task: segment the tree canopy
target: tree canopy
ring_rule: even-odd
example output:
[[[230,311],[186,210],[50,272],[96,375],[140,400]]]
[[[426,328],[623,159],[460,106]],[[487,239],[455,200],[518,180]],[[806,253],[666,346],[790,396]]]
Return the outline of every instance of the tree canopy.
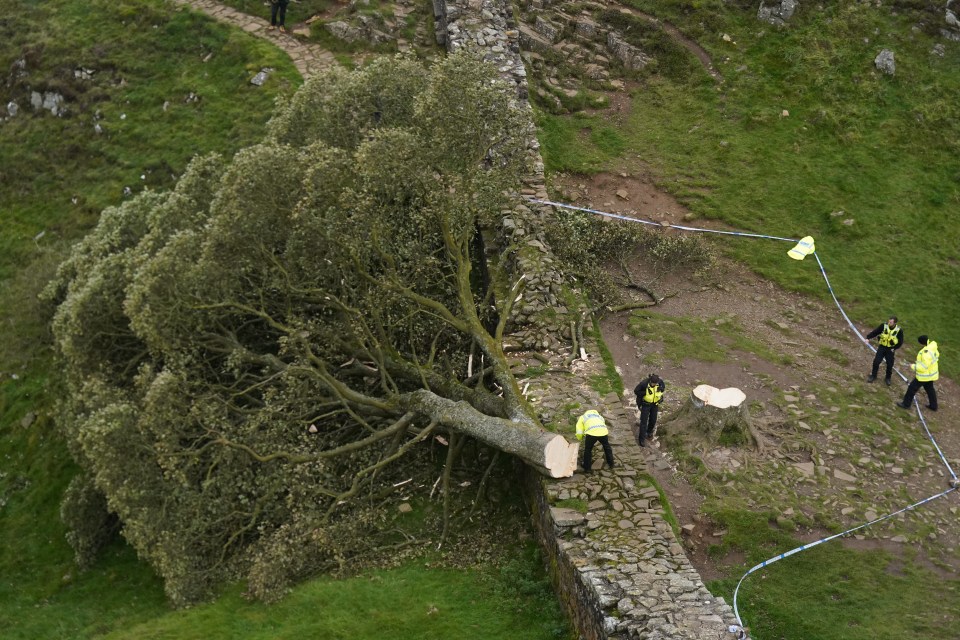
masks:
[[[59,420],[81,472],[68,492],[63,509],[80,562],[88,564],[113,524],[164,579],[169,599],[178,606],[207,597],[224,578],[247,577],[251,594],[267,598],[301,575],[345,562],[382,525],[383,513],[375,507],[404,476],[402,464],[438,429],[462,432],[519,455],[544,433],[511,376],[500,342],[517,286],[477,251],[479,234],[507,208],[526,163],[527,116],[485,63],[458,54],[427,68],[408,58],[381,60],[354,72],[337,71],[309,80],[287,103],[278,106],[263,141],[227,159],[214,155],[194,158],[171,193],[147,192],[103,213],[99,223],[62,264],[46,295],[58,303],[53,328],[67,390]],[[469,378],[466,373],[472,352],[485,363]]]

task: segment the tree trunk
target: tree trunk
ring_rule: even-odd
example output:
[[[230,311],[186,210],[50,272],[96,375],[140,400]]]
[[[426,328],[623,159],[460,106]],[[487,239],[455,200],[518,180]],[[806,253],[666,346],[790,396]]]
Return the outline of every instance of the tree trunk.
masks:
[[[718,389],[708,385],[700,385],[694,389],[685,404],[663,424],[663,436],[686,436],[690,439],[705,441],[711,444],[732,444],[757,443],[746,402],[746,396],[741,390],[734,388]]]
[[[566,441],[562,436],[547,431],[530,422],[493,417],[483,414],[464,401],[452,401],[425,390],[418,390],[408,395],[405,408],[419,413],[437,421],[452,431],[475,438],[494,448],[518,457],[549,477],[570,477],[576,469],[579,444]]]

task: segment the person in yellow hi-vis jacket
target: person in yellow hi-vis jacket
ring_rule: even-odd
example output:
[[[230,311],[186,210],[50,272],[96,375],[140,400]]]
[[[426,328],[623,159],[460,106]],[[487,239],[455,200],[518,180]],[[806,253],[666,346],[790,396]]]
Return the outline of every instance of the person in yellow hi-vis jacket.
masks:
[[[608,440],[608,430],[604,418],[595,410],[587,410],[578,420],[576,427],[576,439],[585,441],[582,465],[584,473],[591,474],[592,462],[592,450],[595,443],[599,441],[603,449],[608,469],[614,467],[613,453]]]
[[[926,407],[933,411],[938,411],[938,404],[936,392],[933,383],[939,378],[938,367],[939,353],[937,343],[925,335],[921,335],[918,342],[923,346],[917,356],[916,363],[911,366],[915,373],[915,378],[910,382],[903,400],[897,406],[905,409],[909,409],[916,393],[921,386],[926,390],[929,403]]]

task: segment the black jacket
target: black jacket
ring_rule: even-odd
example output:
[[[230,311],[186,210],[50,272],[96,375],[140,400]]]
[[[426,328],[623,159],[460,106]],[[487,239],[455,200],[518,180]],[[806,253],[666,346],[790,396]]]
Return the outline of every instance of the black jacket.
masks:
[[[650,381],[649,377],[642,381],[635,387],[634,392],[636,396],[637,404],[639,407],[643,402],[643,398]],[[665,382],[661,379],[658,386],[661,393],[665,390]]]
[[[896,337],[897,341],[891,348],[894,350],[896,350],[904,343],[905,337],[902,327]],[[872,331],[866,336],[867,339],[871,339],[880,335],[883,331],[883,329],[886,324],[887,323],[883,323]]]

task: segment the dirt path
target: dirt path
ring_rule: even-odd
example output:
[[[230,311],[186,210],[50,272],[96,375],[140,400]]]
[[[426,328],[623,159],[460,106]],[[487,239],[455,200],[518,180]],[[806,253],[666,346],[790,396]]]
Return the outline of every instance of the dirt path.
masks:
[[[211,0],[173,0],[175,4],[188,7],[208,15],[220,22],[239,28],[252,35],[270,41],[288,54],[301,75],[305,79],[330,67],[338,64],[333,54],[318,45],[300,40],[296,35],[309,35],[309,27],[293,26],[289,34],[269,29],[269,10],[265,9],[265,17],[251,16]]]

